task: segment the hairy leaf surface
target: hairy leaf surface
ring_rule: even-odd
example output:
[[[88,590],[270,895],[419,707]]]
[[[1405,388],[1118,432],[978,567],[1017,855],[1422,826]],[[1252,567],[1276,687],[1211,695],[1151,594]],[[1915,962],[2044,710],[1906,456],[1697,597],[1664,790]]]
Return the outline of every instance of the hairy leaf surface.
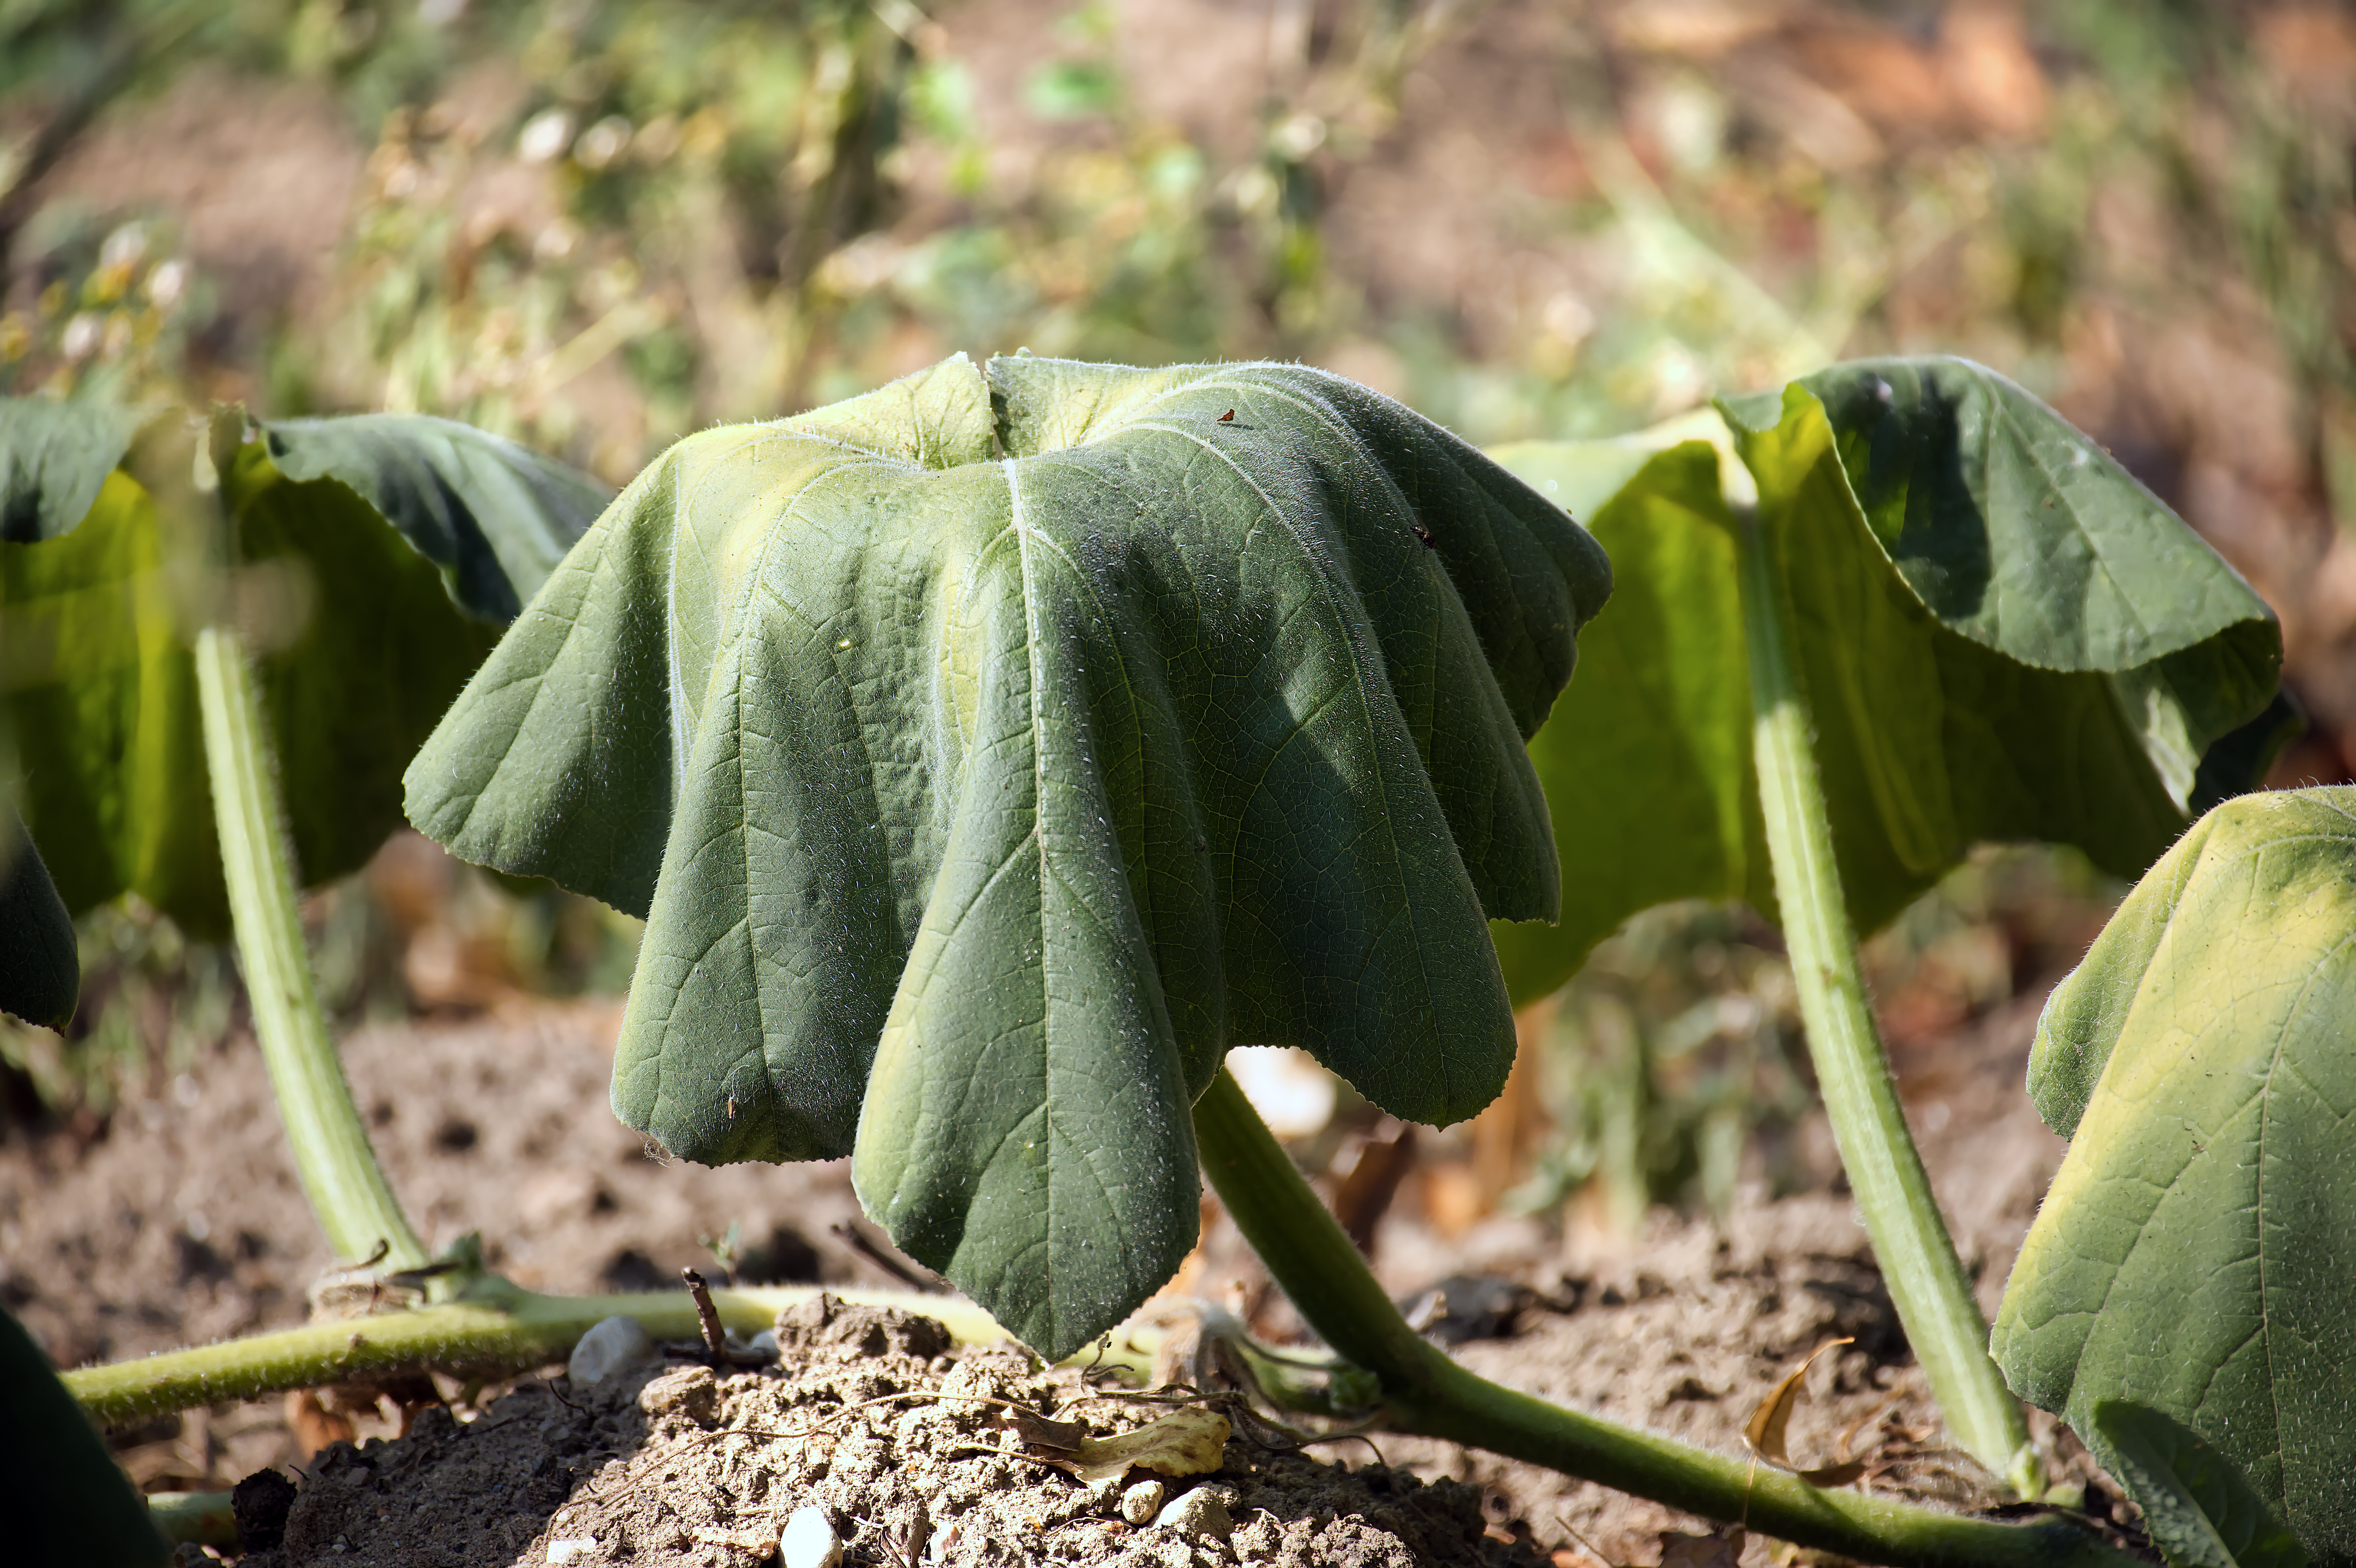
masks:
[[[2249,1482],[2200,1435],[2160,1412],[2123,1400],[2103,1400],[2093,1407],[2092,1446],[2143,1510],[2145,1527],[2172,1568],[2307,1568],[2309,1559],[2294,1537],[2276,1521]]]
[[[189,641],[209,618],[232,616],[258,655],[302,878],[313,885],[358,868],[401,821],[401,770],[498,636],[498,626],[594,516],[605,495],[589,481],[493,437],[431,419],[369,417],[258,426],[220,451],[219,499],[187,491],[188,446],[166,440],[144,458],[113,440],[50,444],[26,515],[62,515],[83,498],[69,527],[45,528],[34,541],[0,543],[0,705],[16,738],[25,813],[65,903],[76,913],[131,889],[202,937],[226,933],[228,919],[202,748]],[[50,415],[23,402],[0,405],[0,447],[22,421],[37,437]]]
[[[1991,1347],[2015,1390],[2088,1433],[2104,1400],[2130,1400],[2169,1416],[2216,1446],[2321,1563],[2356,1563],[2356,1325],[2347,1288],[2356,1268],[2356,1170],[2348,1135],[2356,1109],[2356,1062],[2347,1028],[2356,1010],[2356,788],[2248,795],[2212,810],[2139,882],[2079,967],[2049,999],[2030,1062],[2030,1088],[2042,1115],[2072,1143],[2012,1272]]]
[[[1347,381],[1289,366],[1132,370],[1016,357],[979,371],[962,356],[874,393],[798,419],[691,437],[638,478],[552,578],[409,772],[412,818],[465,857],[583,889],[649,918],[615,1074],[616,1112],[679,1153],[707,1162],[853,1156],[862,1200],[899,1242],[1050,1355],[1086,1344],[1166,1280],[1195,1236],[1198,1192],[1189,1107],[1232,1044],[1301,1043],[1397,1115],[1449,1123],[1491,1100],[1511,1063],[1514,1029],[1483,916],[1550,917],[1558,898],[1545,805],[1523,748],[1571,671],[1576,632],[1609,588],[1602,553],[1563,515],[1447,433]]]
[[[1851,915],[1867,931],[1891,917],[1982,841],[2031,839],[2074,844],[2115,874],[2136,876],[2164,850],[2202,799],[2245,787],[2271,757],[2266,746],[2237,744],[2242,725],[2280,736],[2271,711],[2281,646],[2273,615],[2222,559],[2085,437],[2018,386],[1960,359],[1848,363],[1726,409],[1725,451],[1741,461],[1783,583]],[[1741,898],[1774,912],[1752,768],[1747,666],[1721,457],[1699,442],[1649,454],[1631,443],[1527,443],[1500,450],[1499,461],[1569,504],[1590,501],[1592,530],[1617,565],[1614,602],[1587,635],[1584,671],[1532,748],[1554,815],[1568,908],[1559,927],[1499,927],[1498,944],[1517,998],[1551,990],[1626,916],[1671,898]]]

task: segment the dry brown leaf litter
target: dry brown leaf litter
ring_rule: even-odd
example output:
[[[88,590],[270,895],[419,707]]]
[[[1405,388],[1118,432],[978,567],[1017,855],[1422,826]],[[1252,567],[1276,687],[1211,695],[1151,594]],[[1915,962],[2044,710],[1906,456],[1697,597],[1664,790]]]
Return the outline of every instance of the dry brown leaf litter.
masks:
[[[1291,1568],[1539,1568],[1545,1559],[1489,1531],[1479,1488],[1369,1465],[1353,1471],[1230,1439],[1215,1474],[1161,1480],[1166,1500],[1141,1528],[1123,1517],[1122,1501],[1147,1472],[1086,1484],[1044,1459],[1024,1456],[1002,1413],[1009,1403],[1055,1420],[1084,1420],[1098,1435],[1130,1430],[1168,1413],[1167,1408],[1095,1395],[1074,1371],[1045,1371],[1012,1348],[953,1350],[938,1323],[903,1313],[825,1301],[780,1317],[780,1367],[719,1376],[698,1365],[573,1390],[565,1381],[521,1386],[469,1424],[429,1409],[404,1439],[327,1449],[305,1475],[278,1550],[247,1556],[248,1568],[488,1568],[553,1563],[585,1568],[621,1563],[751,1568],[769,1559],[786,1520],[806,1504],[822,1508],[845,1542],[845,1568],[984,1568],[1032,1563],[1203,1568],[1248,1563]]]

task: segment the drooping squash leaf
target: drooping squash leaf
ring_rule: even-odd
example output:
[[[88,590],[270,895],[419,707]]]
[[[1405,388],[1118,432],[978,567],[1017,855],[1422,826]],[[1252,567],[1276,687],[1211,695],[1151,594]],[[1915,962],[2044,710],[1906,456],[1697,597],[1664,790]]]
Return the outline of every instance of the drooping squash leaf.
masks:
[[[2107,870],[2133,877],[2162,852],[2201,797],[2248,786],[2280,733],[2274,699],[2281,645],[2274,617],[2230,566],[2091,442],[2019,387],[1967,361],[1931,358],[1847,363],[1726,409],[1726,446],[1744,465],[1785,587],[1850,913],[1864,931],[1889,919],[1982,841],[2036,839],[2076,845]],[[1614,602],[1587,635],[1584,670],[1533,746],[1563,853],[1566,917],[1558,928],[1499,926],[1497,940],[1517,999],[1550,991],[1628,914],[1673,898],[1743,898],[1773,913],[1751,759],[1751,716],[1731,525],[1716,453],[1698,442],[1657,453],[1612,443],[1532,443],[1500,450],[1498,460],[1587,516],[1618,569]]]
[[[28,1568],[144,1568],[166,1563],[170,1550],[149,1519],[149,1509],[37,1346],[10,1314],[0,1308],[0,1472],[8,1477],[7,1562]]]
[[[2088,1433],[2101,1402],[2126,1399],[2165,1413],[2216,1446],[2321,1564],[2356,1563],[2356,1323],[2348,1282],[2356,1276],[2356,1158],[2350,1157],[2356,1070],[2348,1025],[2356,1015],[2356,788],[2326,788],[2246,795],[2212,810],[2136,885],[2082,964],[2049,999],[2030,1060],[2029,1087],[2042,1116],[2072,1144],[2018,1258],[1990,1347],[2016,1391]]]
[[[116,466],[150,413],[112,405],[40,399],[0,399],[0,543],[33,543],[70,531],[90,509],[108,472]]]
[[[589,891],[649,919],[615,1072],[616,1112],[679,1153],[707,1162],[852,1155],[862,1200],[899,1242],[1050,1355],[1087,1343],[1166,1280],[1195,1236],[1198,1190],[1189,1108],[1233,1043],[1301,1043],[1395,1114],[1447,1123],[1488,1103],[1511,1065],[1514,1029],[1483,916],[1547,917],[1558,900],[1545,806],[1523,748],[1571,671],[1577,631],[1609,589],[1603,556],[1562,514],[1445,432],[1357,386],[1304,368],[1260,364],[1141,371],[1019,357],[977,368],[963,357],[796,421],[711,432],[683,443],[637,480],[532,602],[408,773],[412,819],[464,857]]]
[[[590,476],[513,443],[456,421],[423,416],[380,414],[271,421],[261,426],[270,463],[284,477],[299,483],[327,479],[340,481],[399,529],[413,549],[444,571],[454,599],[483,619],[504,626],[613,496]]]
[[[0,1011],[36,1024],[61,1029],[71,1019],[78,999],[80,979],[76,939],[71,921],[38,853],[13,806],[0,799]]]
[[[2276,1521],[2248,1481],[2205,1440],[2164,1413],[2126,1400],[2097,1401],[2093,1414],[2092,1445],[2143,1510],[2145,1527],[2172,1568],[2307,1568],[2309,1559],[2296,1539]]]
[[[302,878],[313,885],[358,868],[401,822],[399,774],[518,605],[594,516],[605,495],[590,481],[498,438],[435,419],[369,417],[230,427],[219,461],[220,501],[187,492],[188,447],[166,440],[121,468],[122,444],[53,443],[24,504],[47,517],[86,497],[72,526],[0,546],[0,700],[17,740],[26,819],[40,841],[59,892],[76,913],[131,889],[201,937],[225,934],[227,920],[188,645],[208,616],[235,616],[258,655]],[[0,447],[19,421],[37,436],[49,416],[23,402],[0,405]]]

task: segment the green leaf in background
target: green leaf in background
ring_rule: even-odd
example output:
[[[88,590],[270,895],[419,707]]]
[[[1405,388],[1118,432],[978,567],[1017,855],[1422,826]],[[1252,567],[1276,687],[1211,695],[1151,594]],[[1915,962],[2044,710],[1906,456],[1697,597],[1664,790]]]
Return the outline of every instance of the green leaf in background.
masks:
[[[70,1020],[78,1000],[80,976],[75,933],[68,912],[14,807],[0,800],[0,1010],[37,1025],[61,1029]]]
[[[166,1563],[170,1550],[151,1521],[145,1504],[36,1343],[10,1314],[0,1308],[0,1473],[8,1477],[7,1562],[27,1568],[141,1568]]]
[[[2031,1057],[2029,1084],[2041,1115],[2072,1146],[2018,1258],[1990,1347],[2016,1391],[2087,1434],[2103,1401],[2133,1400],[2184,1424],[2237,1467],[2320,1564],[2356,1563],[2356,1320],[2348,1283],[2356,1274],[2356,1162],[2349,1158],[2349,1120],[2356,1112],[2356,1053],[2349,1049],[2349,1019],[2356,1015],[2356,788],[2329,788],[2244,795],[2212,810],[2137,884],[2080,966],[2050,997]]]
[[[0,399],[0,543],[34,543],[70,531],[91,508],[109,471],[114,468],[150,414],[112,405],[40,399]]]
[[[798,419],[694,436],[638,478],[536,598],[409,772],[412,818],[464,857],[592,892],[649,918],[615,1072],[616,1112],[679,1153],[707,1162],[853,1155],[862,1199],[902,1246],[969,1291],[1015,1333],[1056,1357],[1088,1342],[1163,1283],[1196,1236],[1198,1182],[1188,1109],[1233,1043],[1301,1043],[1394,1114],[1450,1123],[1494,1098],[1514,1056],[1513,1021],[1483,916],[1547,917],[1558,900],[1546,810],[1524,748],[1571,671],[1577,631],[1609,590],[1602,553],[1558,510],[1440,429],[1348,381],[1291,366],[1241,365],[1143,371],[1019,357],[978,370],[961,356],[878,391]]]
[[[1725,409],[1729,444],[1745,466],[1784,582],[1851,918],[1868,932],[1891,917],[1982,841],[2035,839],[2075,845],[2116,875],[2138,875],[2184,827],[2199,783],[2220,793],[2246,786],[2271,754],[2218,743],[2268,710],[2280,659],[2279,631],[2269,611],[2222,559],[2093,443],[2020,388],[1967,361],[1934,358],[1848,363]],[[1516,998],[1542,996],[1573,973],[1593,944],[1638,910],[1678,897],[1744,898],[1772,914],[1752,773],[1748,677],[1726,502],[1709,453],[1695,443],[1654,456],[1629,443],[1528,443],[1498,451],[1504,464],[1560,497],[1592,496],[1591,528],[1616,564],[1617,594],[1586,638],[1586,667],[1532,749],[1555,816],[1568,917],[1555,930],[1498,928],[1498,942]]]
[[[2167,1414],[2126,1401],[2104,1400],[2094,1406],[2092,1436],[2101,1457],[2143,1510],[2145,1527],[2172,1568],[2307,1568],[2309,1559],[2294,1537],[2276,1521],[2247,1481],[2211,1445]]]
[[[444,570],[456,602],[484,620],[506,625],[612,498],[612,492],[580,472],[509,441],[453,421],[417,415],[378,414],[271,421],[260,426],[271,464],[289,481],[338,480],[397,528],[415,550]]]
[[[0,549],[0,706],[16,738],[25,813],[66,903],[75,913],[132,890],[201,938],[225,935],[228,923],[189,652],[192,635],[210,616],[232,616],[258,656],[303,880],[314,885],[358,868],[400,822],[400,772],[497,637],[502,607],[519,603],[594,517],[605,494],[588,480],[495,438],[435,419],[378,416],[257,425],[220,454],[226,534],[214,527],[214,504],[178,483],[189,449],[168,440],[121,468],[122,447],[83,443],[79,468],[59,457],[38,470],[44,489],[23,504],[52,513],[86,490],[92,496],[72,527]],[[37,434],[49,417],[36,401],[0,405],[0,445],[19,420]]]

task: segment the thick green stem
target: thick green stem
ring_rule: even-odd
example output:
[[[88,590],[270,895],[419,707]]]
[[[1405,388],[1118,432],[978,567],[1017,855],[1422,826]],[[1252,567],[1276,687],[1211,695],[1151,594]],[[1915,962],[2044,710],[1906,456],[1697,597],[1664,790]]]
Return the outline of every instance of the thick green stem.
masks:
[[[1462,1369],[1409,1328],[1354,1247],[1224,1069],[1194,1109],[1203,1168],[1240,1228],[1304,1317],[1342,1357],[1377,1375],[1394,1429],[1474,1445],[1805,1545],[1880,1563],[1966,1568],[2033,1568],[2037,1565],[2124,1565],[2133,1561],[2059,1519],[2013,1526],[1973,1520],[1851,1492],[1816,1488],[1783,1473],[1617,1425],[1499,1387]]]
[[[1802,1016],[1824,1103],[1857,1204],[1907,1337],[1959,1445],[2030,1499],[2041,1494],[2042,1475],[2019,1407],[1988,1353],[1988,1330],[1910,1133],[1869,1007],[1837,862],[1805,693],[1787,632],[1788,609],[1768,541],[1755,517],[1740,526],[1741,592],[1753,711],[1755,763],[1771,864]]]
[[[216,624],[198,633],[195,652],[207,761],[230,902],[256,1032],[304,1189],[335,1251],[346,1260],[365,1260],[384,1250],[379,1264],[388,1271],[419,1268],[430,1261],[381,1172],[351,1095],[316,997],[301,927],[274,760],[251,667],[234,630]]]
[[[432,1370],[486,1380],[510,1376],[565,1359],[584,1332],[609,1316],[635,1317],[657,1340],[696,1340],[701,1328],[691,1297],[684,1291],[574,1297],[535,1295],[490,1276],[477,1276],[469,1299],[412,1310],[315,1322],[297,1328],[63,1373],[65,1383],[91,1419],[102,1426],[123,1425],[217,1402],[256,1398],[270,1392]],[[940,1319],[961,1343],[996,1343],[1008,1336],[982,1309],[958,1297],[838,1288],[830,1293],[846,1301],[899,1307]],[[819,1286],[713,1290],[712,1295],[725,1328],[745,1336],[770,1327],[778,1312],[821,1294]]]

